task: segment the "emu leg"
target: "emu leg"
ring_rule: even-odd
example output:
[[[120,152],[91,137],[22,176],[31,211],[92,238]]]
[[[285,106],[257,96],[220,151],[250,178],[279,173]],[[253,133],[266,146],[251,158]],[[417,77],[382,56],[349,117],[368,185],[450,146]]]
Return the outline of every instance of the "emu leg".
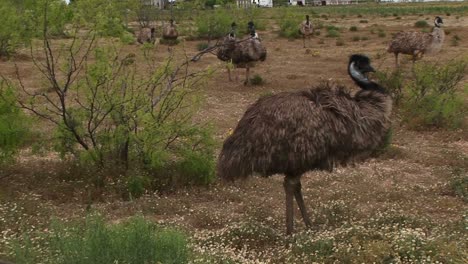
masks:
[[[231,81],[232,83],[231,72],[229,65],[227,65],[226,69],[227,67],[227,69],[229,81]]]
[[[246,81],[245,79],[244,85],[248,85],[250,80],[250,68],[247,64],[246,69]]]
[[[305,41],[306,36],[304,34],[303,36],[303,48],[306,48]]]
[[[301,183],[299,178],[296,184],[295,183],[295,188],[294,193],[296,201],[298,205],[304,222],[307,228],[309,228],[313,225],[312,224],[308,215],[306,207],[304,202],[302,193],[301,188]]]
[[[293,223],[294,215],[293,206],[294,188],[295,190],[294,183],[287,177],[285,177],[283,186],[284,186],[286,197],[286,234],[288,235],[292,234],[294,230]]]
[[[399,67],[398,58],[398,53],[395,53],[395,59],[396,67]]]

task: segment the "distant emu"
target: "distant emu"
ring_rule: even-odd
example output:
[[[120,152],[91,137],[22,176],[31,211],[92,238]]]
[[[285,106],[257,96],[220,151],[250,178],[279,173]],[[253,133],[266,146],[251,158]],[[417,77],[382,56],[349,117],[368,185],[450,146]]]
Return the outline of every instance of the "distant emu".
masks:
[[[445,38],[445,34],[443,29],[440,27],[443,25],[443,21],[441,17],[437,16],[434,22],[435,27],[431,33],[415,32],[414,31],[402,32],[397,33],[392,40],[387,50],[390,53],[394,53],[396,66],[398,67],[398,53],[412,55],[413,64],[419,56],[421,59],[423,55],[427,53],[435,53],[439,52],[442,47],[443,42]]]
[[[163,29],[163,33],[162,36],[164,40],[171,40],[175,41],[178,37],[178,32],[173,19],[170,19],[169,24]]]
[[[255,66],[256,61],[265,61],[267,53],[266,49],[263,45],[258,37],[258,34],[256,33],[254,24],[251,20],[248,24],[249,37],[245,39],[241,40],[236,40],[235,35],[231,37],[229,35],[225,38],[223,43],[218,50],[217,55],[218,58],[224,61],[228,61],[231,60],[234,65],[239,68],[246,68],[246,79],[244,85],[249,84],[250,78],[250,68]],[[231,26],[235,26],[234,22]],[[229,75],[230,78],[230,72]]]
[[[142,27],[138,33],[137,40],[140,44],[149,43],[150,43],[154,44],[156,39],[155,33],[155,29],[154,27],[148,28],[150,27]]]
[[[217,51],[217,58],[225,62],[230,62],[232,59],[232,54],[236,47],[238,40],[236,37],[236,33],[237,25],[234,21],[231,25],[231,29],[229,33],[226,35]],[[232,81],[230,68],[228,65],[227,69],[228,73],[229,81]]]
[[[310,37],[312,36],[313,32],[313,28],[312,24],[309,19],[309,15],[306,15],[306,20],[302,22],[299,26],[299,33],[302,35],[303,39],[303,45],[304,49],[306,47],[305,43],[305,39],[307,38],[310,45]]]
[[[291,234],[293,230],[293,197],[295,197],[306,226],[310,227],[311,223],[306,210],[301,190],[301,176],[308,171],[317,170],[331,170],[338,165],[343,165],[365,157],[382,144],[390,127],[390,117],[392,106],[392,100],[383,87],[367,78],[366,73],[375,71],[370,65],[370,61],[367,56],[355,54],[350,57],[348,68],[349,75],[361,89],[353,97],[345,87],[332,87],[326,84],[302,91],[279,93],[275,95],[262,97],[249,107],[233,132],[225,141],[218,159],[217,172],[220,178],[228,181],[247,177],[255,173],[265,177],[277,174],[285,174],[284,187],[286,198],[286,220],[287,234]]]

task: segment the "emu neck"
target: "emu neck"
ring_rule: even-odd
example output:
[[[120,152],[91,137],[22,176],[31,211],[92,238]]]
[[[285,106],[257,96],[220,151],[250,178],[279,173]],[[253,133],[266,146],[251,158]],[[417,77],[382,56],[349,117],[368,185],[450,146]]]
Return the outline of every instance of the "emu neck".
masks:
[[[378,91],[376,92],[386,93],[385,89],[378,84],[374,82],[369,80],[366,76],[355,67],[354,62],[351,62],[348,68],[348,72],[351,77],[356,84],[361,88],[365,90]]]

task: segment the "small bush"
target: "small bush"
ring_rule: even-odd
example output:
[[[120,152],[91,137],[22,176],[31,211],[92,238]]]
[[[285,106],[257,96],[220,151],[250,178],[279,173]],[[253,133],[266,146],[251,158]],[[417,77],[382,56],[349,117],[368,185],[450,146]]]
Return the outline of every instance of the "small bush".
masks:
[[[361,40],[360,36],[353,36],[352,41],[356,42]]]
[[[369,40],[369,37],[367,36],[362,36],[361,39],[362,41]]]
[[[425,20],[420,20],[416,22],[415,22],[414,26],[418,28],[424,28],[429,27],[429,25],[427,21]]]
[[[111,263],[187,263],[189,253],[186,236],[178,231],[170,229],[163,229],[139,217],[133,218],[128,221],[114,225],[107,225],[101,217],[94,216],[88,218],[84,224],[77,223],[67,224],[60,222],[53,222],[50,233],[44,236],[44,242],[40,248],[29,246],[17,247],[16,260],[26,259],[35,260],[29,263],[43,263],[42,259],[47,259],[49,263],[62,264]]]
[[[398,20],[401,20],[401,17],[399,16],[395,18]]]
[[[368,20],[360,20],[359,23],[368,23]]]
[[[454,193],[456,195],[463,199],[463,200],[468,201],[468,176],[460,175],[455,176],[450,182],[450,187]]]
[[[324,39],[319,39],[318,44],[325,44],[325,43]]]
[[[135,43],[135,39],[134,35],[126,31],[125,32],[124,31],[120,37],[121,42],[128,45]]]
[[[0,163],[10,161],[21,145],[25,142],[26,138],[29,133],[28,126],[29,122],[26,116],[16,104],[16,98],[12,89],[6,83],[2,82],[0,85],[0,94],[1,92],[0,101]]]
[[[332,38],[336,38],[341,36],[340,35],[339,31],[338,31],[334,29],[330,29],[332,30],[328,30],[326,37]]]
[[[291,39],[299,38],[300,34],[298,26],[300,22],[296,20],[292,19],[288,16],[287,17],[282,19],[279,23],[280,27],[279,36]]]
[[[403,103],[403,119],[406,123],[415,128],[428,127],[433,126],[442,128],[457,128],[463,125],[466,109],[463,98],[460,94],[467,93],[466,89],[461,91],[458,86],[466,74],[468,67],[468,62],[465,60],[456,60],[443,65],[426,63],[417,65],[414,69],[414,76],[412,81],[407,85],[409,94],[407,99]]]
[[[359,31],[358,30],[357,26],[352,26],[348,29],[353,32]]]
[[[263,79],[260,75],[256,74],[250,79],[251,84],[254,85],[260,85],[264,84],[264,80]]]

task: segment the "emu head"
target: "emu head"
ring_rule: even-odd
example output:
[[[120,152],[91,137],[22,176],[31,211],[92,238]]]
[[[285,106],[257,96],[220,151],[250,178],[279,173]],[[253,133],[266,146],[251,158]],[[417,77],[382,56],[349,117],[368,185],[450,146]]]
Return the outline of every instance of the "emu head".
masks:
[[[309,15],[306,15],[306,24],[309,25]]]
[[[434,25],[437,27],[441,27],[443,25],[443,21],[441,17],[437,16],[434,21]]]
[[[251,21],[249,21],[248,24],[248,29],[251,36],[252,37],[254,38],[258,38],[258,36],[255,30],[255,27],[253,22]]]
[[[171,19],[169,20],[171,27],[173,25],[174,21],[175,20]]]
[[[367,56],[359,54],[355,54],[350,57],[348,68],[348,72],[351,77],[355,82],[355,83],[363,89],[368,90],[372,90],[377,91],[382,93],[386,93],[385,89],[378,84],[374,82],[369,80],[366,74],[370,72],[375,72],[374,68],[370,64],[370,60]]]

